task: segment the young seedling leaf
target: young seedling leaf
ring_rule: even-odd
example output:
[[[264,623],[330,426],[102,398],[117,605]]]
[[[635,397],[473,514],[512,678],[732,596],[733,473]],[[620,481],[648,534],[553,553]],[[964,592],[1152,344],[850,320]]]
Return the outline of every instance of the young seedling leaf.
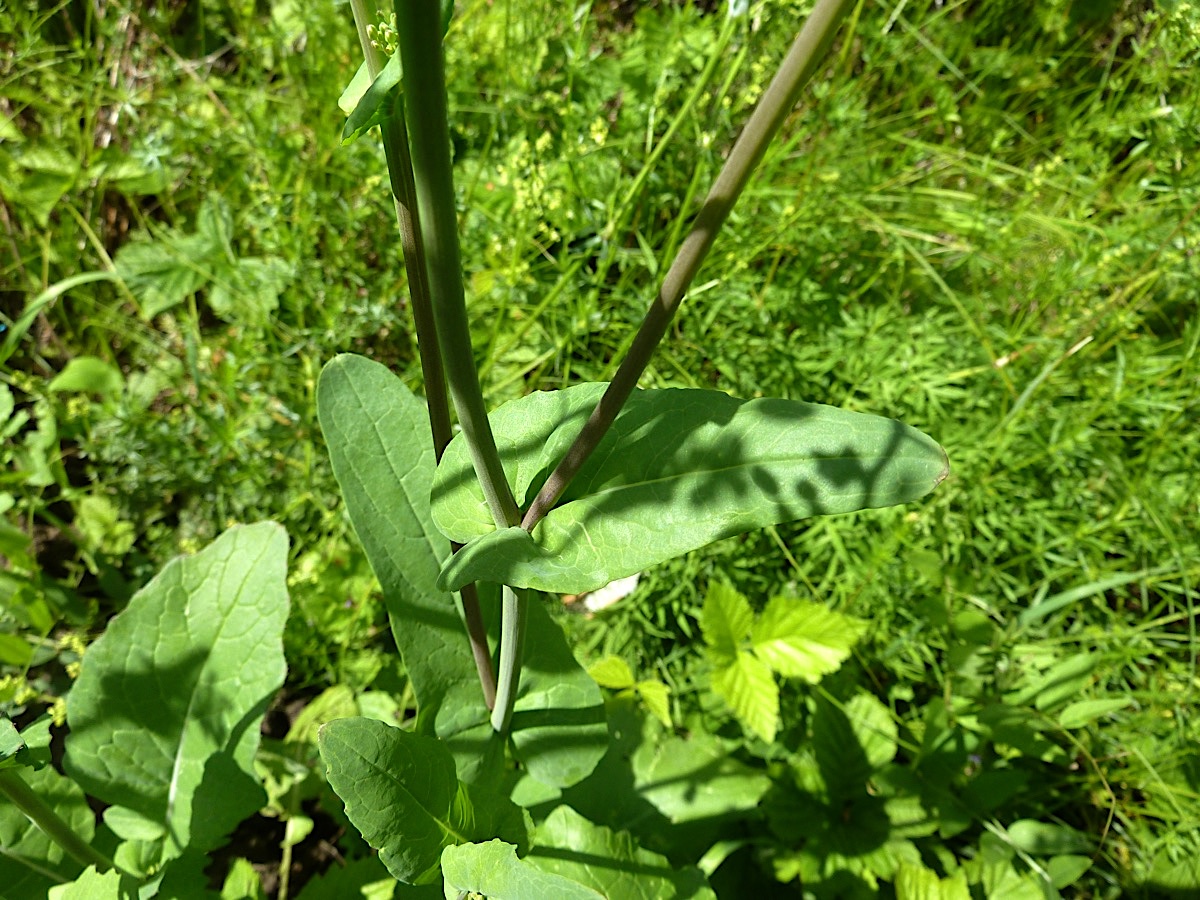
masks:
[[[641,900],[670,900],[677,897],[716,899],[700,871],[693,867],[676,867],[665,857],[642,848],[626,831],[615,831],[593,823],[565,804],[556,808],[538,828],[535,844],[526,858],[527,862],[544,872],[556,874],[593,889],[608,898],[627,898]]]
[[[447,846],[442,856],[445,897],[449,900],[467,896],[479,896],[501,900],[605,900],[606,896],[571,879],[543,871],[528,861],[518,859],[515,846],[497,840],[484,843]]]
[[[750,653],[742,652],[731,662],[716,669],[712,675],[712,688],[728,705],[739,722],[769,743],[774,740],[779,721],[779,695],[774,676],[769,667]]]
[[[633,674],[629,666],[622,658],[610,655],[596,662],[588,668],[588,674],[602,687],[612,690],[622,690],[634,687],[636,682]]]
[[[149,822],[157,822],[166,836],[162,859],[174,858],[188,848],[200,852],[218,846],[232,827],[261,806],[264,796],[253,766],[263,714],[286,674],[281,634],[289,611],[286,583],[287,535],[275,522],[232,528],[195,556],[174,559],[111,620],[104,634],[86,650],[80,675],[67,698],[66,770],[89,795],[125,807]]]
[[[326,365],[320,376],[317,394],[318,417],[350,519],[379,581],[391,622],[392,632],[414,690],[423,723],[430,722],[446,692],[459,682],[470,681],[478,693],[478,683],[466,633],[452,595],[436,587],[441,560],[450,554],[448,543],[437,531],[430,516],[429,501],[435,466],[425,405],[387,367],[356,355],[339,355]]]
[[[376,78],[357,100],[347,118],[342,131],[342,144],[346,145],[356,140],[373,127],[381,124],[391,117],[401,114],[402,92],[402,72],[399,52],[392,56]],[[361,76],[357,73],[338,102],[344,108],[350,103],[350,94],[361,87]],[[360,72],[365,71],[365,63]]]
[[[809,601],[777,597],[772,599],[754,624],[751,641],[755,655],[776,673],[787,677],[800,678],[815,684],[825,675],[835,671],[849,655],[852,647],[865,630],[865,623],[831,610],[820,604]]]
[[[396,879],[411,884],[433,883],[438,875],[442,851],[449,846],[498,835],[523,847],[526,842],[524,822],[518,809],[508,800],[471,790],[456,778],[454,761],[447,746],[437,739],[414,734],[372,719],[354,718],[334,721],[320,728],[319,747],[331,785],[345,803],[346,814],[370,844],[379,850],[381,859]]]
[[[639,681],[635,688],[646,708],[665,727],[670,729],[673,725],[670,710],[670,688],[665,684],[656,680]]]
[[[583,593],[707,544],[755,528],[811,516],[887,506],[914,500],[931,491],[949,472],[945,453],[935,441],[898,421],[819,405],[778,399],[740,400],[712,390],[635,391],[609,432],[554,508],[529,536],[516,527],[497,531],[475,479],[468,449],[461,435],[452,442],[438,469],[433,492],[433,518],[444,535],[468,546],[445,564],[438,583],[449,590],[471,581],[489,581],[562,593]],[[525,506],[560,459],[607,385],[592,382],[554,392],[535,393],[503,405],[490,416],[506,472],[519,504]]]
[[[710,581],[701,614],[701,629],[715,665],[728,665],[736,659],[742,644],[750,636],[753,620],[753,612],[747,599],[731,587],[718,581]]]

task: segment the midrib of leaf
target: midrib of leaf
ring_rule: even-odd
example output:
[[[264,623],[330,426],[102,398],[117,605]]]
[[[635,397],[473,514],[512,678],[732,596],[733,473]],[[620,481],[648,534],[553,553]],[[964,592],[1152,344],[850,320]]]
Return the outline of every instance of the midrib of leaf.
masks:
[[[173,820],[181,770],[185,761],[184,747],[189,725],[194,721],[201,721],[199,716],[193,717],[192,712],[201,693],[197,686],[203,682],[212,660],[212,649],[219,645],[225,629],[230,621],[235,604],[231,604],[219,622],[218,629],[213,639],[209,644],[210,649],[205,658],[205,665],[200,668],[192,688],[180,731],[169,785],[165,821],[167,832],[173,838],[177,837],[177,831],[169,825]],[[229,557],[222,563],[219,586],[216,594],[218,598],[226,596],[225,583],[229,575]],[[255,571],[269,548],[264,545],[255,561],[255,565],[247,569],[248,573]],[[185,621],[190,622],[190,596],[185,606]],[[184,571],[181,564],[180,571],[181,577]],[[239,594],[244,581],[238,587]]]
[[[458,844],[472,843],[471,838],[463,834],[425,807],[407,787],[390,771],[384,768],[362,754],[357,753],[357,749],[351,746],[343,739],[343,743],[363,761],[367,767],[381,775],[394,784],[412,801],[414,806],[424,812],[428,818],[438,825],[444,833],[455,839]],[[453,810],[453,796],[450,803]]]

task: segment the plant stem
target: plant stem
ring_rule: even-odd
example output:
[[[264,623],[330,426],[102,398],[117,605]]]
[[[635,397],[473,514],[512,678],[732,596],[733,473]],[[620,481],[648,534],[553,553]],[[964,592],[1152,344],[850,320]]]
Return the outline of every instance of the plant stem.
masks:
[[[660,287],[655,301],[651,304],[629,350],[608,387],[565,456],[545,482],[522,519],[521,525],[529,532],[546,515],[606,433],[637,384],[727,216],[818,65],[848,7],[851,0],[819,0],[784,61],[737,140]]]
[[[493,731],[505,735],[509,729],[519,683],[525,636],[529,592],[504,586],[502,598],[502,617],[498,689],[491,719]]]
[[[25,816],[83,866],[95,866],[99,872],[117,869],[113,861],[86,843],[54,810],[41,800],[14,769],[0,771],[0,793],[12,802]]]
[[[479,483],[498,529],[519,524],[520,514],[504,472],[485,408],[474,359],[465,300],[457,228],[457,211],[452,174],[440,6],[432,0],[396,0],[395,6],[409,128],[419,226],[423,240],[436,330],[452,399]],[[510,720],[520,673],[525,624],[522,604],[508,601],[507,588],[502,609],[501,669],[493,711],[493,727],[502,733]]]
[[[424,383],[435,457],[438,462],[452,437],[452,431],[444,370],[438,342],[418,217],[414,179],[402,111],[384,121],[381,130],[408,280],[411,304]],[[496,684],[486,632],[475,587],[470,584],[461,590],[462,612],[486,705],[490,709],[494,707]],[[363,0],[351,0],[356,26],[370,77],[373,81],[385,64],[380,52],[368,38],[366,25],[368,14]],[[451,552],[457,552],[458,545],[451,544]]]
[[[448,378],[450,393],[481,487],[497,527],[508,527],[519,523],[520,515],[504,473],[486,412],[476,370],[467,315],[458,242],[456,202],[453,185],[439,3],[424,0],[396,3],[397,22],[416,196],[437,334]]]

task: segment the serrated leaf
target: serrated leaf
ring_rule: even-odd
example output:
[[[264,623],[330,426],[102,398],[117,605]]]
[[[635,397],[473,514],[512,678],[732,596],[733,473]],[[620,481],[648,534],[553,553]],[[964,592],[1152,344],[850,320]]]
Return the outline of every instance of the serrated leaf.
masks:
[[[122,891],[120,874],[111,870],[100,874],[94,866],[89,866],[77,879],[69,884],[54,886],[47,894],[48,900],[111,900],[120,900],[129,894]]]
[[[800,678],[815,684],[824,676],[838,669],[850,653],[853,646],[865,631],[866,623],[833,611],[820,604],[809,601],[776,597],[771,600],[755,622],[752,633],[752,644],[755,655],[775,672],[786,677]]]
[[[211,257],[220,251],[199,235],[181,235],[171,231],[163,241],[126,243],[118,252],[114,261],[117,273],[137,299],[144,317],[149,319],[176,306],[205,285],[211,278]]]
[[[829,699],[819,698],[812,724],[812,744],[822,778],[835,803],[844,798],[860,795],[874,772],[893,760],[897,751],[898,728],[888,708],[871,694],[859,690],[841,708]]]
[[[635,678],[628,664],[622,658],[610,655],[590,666],[587,671],[590,677],[602,687],[612,690],[623,690],[635,686]]]
[[[388,61],[378,75],[355,101],[354,96],[367,78],[365,63],[359,70],[339,99],[339,104],[344,110],[354,101],[343,128],[341,141],[343,145],[352,143],[376,125],[380,125],[391,117],[402,114],[402,72],[400,56],[398,50]]]
[[[583,593],[707,544],[758,527],[801,518],[897,504],[924,496],[947,475],[946,455],[932,439],[894,420],[817,405],[777,399],[743,401],[712,390],[635,391],[602,443],[531,537],[518,528],[496,530],[474,474],[465,439],[455,438],[439,466],[433,494],[434,519],[444,535],[468,546],[445,563],[439,583],[450,589],[475,580],[562,593]],[[554,392],[536,393],[500,406],[490,417],[504,467],[519,505],[524,506],[565,452],[607,385],[593,382]]]
[[[526,838],[520,812],[507,798],[488,797],[481,792],[474,795],[456,778],[454,760],[443,741],[407,732],[369,718],[350,718],[329,723],[320,730],[319,745],[331,785],[345,803],[347,815],[371,845],[380,851],[380,857],[394,877],[406,883],[422,884],[436,881],[443,848],[497,834],[523,846]]]
[[[570,879],[541,870],[529,862],[517,858],[515,846],[494,839],[490,842],[447,847],[443,853],[444,895],[447,900],[457,900],[465,894],[473,894],[496,900],[606,900],[603,895]]]
[[[535,843],[525,861],[543,871],[559,875],[597,891],[602,897],[626,900],[670,900],[677,897],[716,900],[700,871],[693,867],[676,867],[665,857],[641,848],[629,834],[592,823],[568,806],[558,806],[539,827]]]
[[[432,727],[433,717],[447,692],[458,683],[477,682],[468,640],[452,595],[436,587],[441,560],[449,554],[449,545],[433,525],[428,505],[435,464],[425,405],[386,366],[349,354],[336,356],[322,371],[317,390],[318,415],[333,467],[353,525],[381,586],[395,640],[417,699],[419,714]]]
[[[119,395],[124,385],[124,378],[118,369],[99,358],[87,356],[73,358],[48,385],[48,390],[52,392],[66,392],[93,393],[103,396]]]
[[[740,723],[769,743],[774,740],[779,721],[779,696],[773,673],[763,662],[748,653],[739,653],[733,662],[714,671],[712,677],[712,688],[724,700]]]
[[[162,858],[172,858],[187,848],[200,852],[218,845],[232,827],[259,807],[264,797],[253,767],[262,716],[286,674],[281,635],[288,611],[286,582],[287,536],[278,524],[233,527],[198,554],[172,561],[120,612],[85,653],[80,674],[67,699],[68,736],[65,763],[68,772],[91,796],[123,806],[160,825],[167,836]]]
[[[753,622],[753,612],[748,600],[730,586],[714,580],[709,583],[700,619],[701,629],[715,665],[721,666],[730,664],[735,661],[742,643],[750,636]]]

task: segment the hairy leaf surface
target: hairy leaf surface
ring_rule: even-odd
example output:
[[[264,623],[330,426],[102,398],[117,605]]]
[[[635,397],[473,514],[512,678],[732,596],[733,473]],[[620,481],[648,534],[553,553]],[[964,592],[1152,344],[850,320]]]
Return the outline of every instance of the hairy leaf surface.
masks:
[[[439,467],[433,490],[433,518],[444,535],[468,546],[444,565],[439,583],[450,589],[477,579],[561,593],[582,593],[717,540],[760,527],[807,517],[904,503],[929,493],[949,472],[945,453],[934,440],[894,420],[819,405],[779,399],[740,400],[715,391],[671,389],[635,392],[603,441],[532,536],[517,527],[497,531],[474,475],[466,443],[460,436],[452,442]],[[566,450],[607,385],[591,382],[554,392],[536,393],[500,406],[490,417],[505,470],[519,505],[526,506]]]

